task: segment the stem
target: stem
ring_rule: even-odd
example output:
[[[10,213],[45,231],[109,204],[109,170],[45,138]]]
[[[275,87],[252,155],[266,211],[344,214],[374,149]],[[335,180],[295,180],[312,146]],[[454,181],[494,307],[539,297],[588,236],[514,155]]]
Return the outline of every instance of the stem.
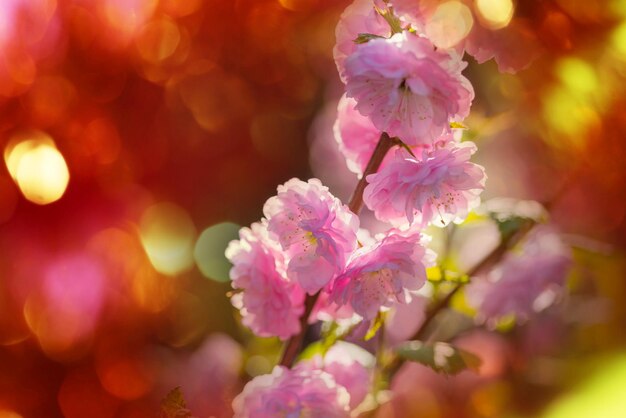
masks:
[[[363,193],[367,184],[366,177],[370,174],[376,173],[387,153],[393,146],[398,144],[398,141],[391,138],[387,133],[383,132],[380,137],[361,178],[359,180],[348,206],[353,213],[358,215],[363,205]],[[308,321],[310,315],[319,297],[320,291],[313,295],[307,295],[305,301],[305,310],[300,319],[300,332],[289,339],[286,343],[279,364],[282,366],[291,367],[300,351],[301,346],[309,326]]]
[[[348,206],[352,212],[358,215],[363,205],[363,193],[368,183],[367,182],[366,177],[370,174],[376,173],[387,153],[398,142],[393,140],[387,133],[383,132],[380,137],[379,141],[366,167],[364,172],[356,186],[355,190],[351,198]]]

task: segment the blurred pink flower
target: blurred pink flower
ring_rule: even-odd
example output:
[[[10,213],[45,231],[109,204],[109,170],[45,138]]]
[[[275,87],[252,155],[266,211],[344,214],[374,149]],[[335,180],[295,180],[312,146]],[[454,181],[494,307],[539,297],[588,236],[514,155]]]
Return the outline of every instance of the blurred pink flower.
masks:
[[[405,150],[396,151],[394,160],[380,171],[367,177],[369,183],[364,192],[364,201],[369,208],[374,211],[378,219],[391,222],[401,222],[406,217],[411,224],[419,214],[419,221],[424,225],[437,218],[443,226],[454,220],[464,219],[471,209],[479,204],[479,196],[483,189],[486,178],[483,167],[468,161],[477,148],[471,141],[458,144],[449,144],[442,147],[423,151],[421,157],[413,157]]]
[[[337,142],[339,150],[345,158],[349,170],[361,176],[369,160],[372,155],[381,135],[381,131],[375,127],[368,117],[362,115],[355,108],[356,104],[355,100],[344,95],[340,100],[338,104],[337,117],[334,127],[335,138]]]
[[[485,276],[475,277],[466,289],[467,300],[470,305],[477,309],[479,319],[493,321],[512,314],[521,320],[527,319],[533,312],[543,309],[552,303],[564,284],[567,272],[572,262],[570,250],[562,242],[560,238],[552,228],[545,226],[535,228],[528,236],[522,248],[520,253],[510,253],[505,256],[502,262]]]
[[[258,376],[246,384],[242,392],[233,400],[234,418],[314,417],[339,418],[349,418],[349,395],[344,387],[337,384],[330,374],[322,370],[306,367],[297,366],[291,370],[282,366],[276,366],[271,374]]]
[[[345,83],[344,68],[344,63],[347,57],[355,51],[357,45],[355,41],[360,34],[370,34],[385,37],[389,37],[391,34],[390,26],[380,14],[375,10],[374,5],[380,9],[387,8],[382,0],[355,0],[352,4],[347,7],[342,14],[335,30],[336,40],[336,44],[333,50],[334,57],[340,77]]]
[[[350,260],[346,269],[334,282],[331,293],[331,299],[339,305],[350,304],[356,313],[367,319],[374,319],[381,307],[390,307],[397,303],[409,303],[412,297],[412,293],[420,289],[426,281],[426,266],[432,262],[432,252],[426,250],[424,246],[425,237],[418,232],[404,233],[397,230],[392,230],[373,245],[365,246],[356,250]]]
[[[449,48],[454,47],[461,55],[464,50],[475,58],[478,63],[483,63],[488,60],[495,59],[500,72],[514,73],[528,66],[539,54],[541,49],[536,36],[524,20],[515,17],[504,27],[491,28],[479,17],[480,13],[476,8],[475,2],[468,0],[460,0],[455,2],[454,11],[450,9],[444,12],[445,4],[449,5],[454,2],[444,3],[440,0],[394,0],[393,5],[395,11],[419,33],[427,37],[439,48]]]
[[[429,40],[404,32],[387,39],[375,39],[357,46],[355,52],[346,59],[346,86],[347,96],[357,100],[356,109],[362,114],[369,117],[374,125],[380,130],[399,138],[409,145],[431,145],[445,133],[450,132],[449,122],[459,121],[468,116],[474,93],[471,83],[460,73],[467,65],[456,52],[436,50]]]
[[[422,290],[419,294],[414,294],[410,303],[406,304],[398,304],[387,318],[385,323],[386,331],[386,340],[392,345],[409,340],[417,331],[423,322],[426,315],[426,309],[430,299],[424,296]]]
[[[344,205],[324,187],[318,179],[310,179],[307,183],[295,178],[278,187],[278,195],[269,199],[264,206],[264,213],[268,220],[268,230],[280,243],[288,258],[287,277],[298,284],[309,294],[314,294],[341,272],[348,257],[356,247],[357,243],[356,235],[360,220]]]
[[[350,409],[354,409],[361,404],[371,389],[372,381],[372,376],[371,371],[375,361],[374,356],[366,350],[356,345],[339,341],[330,348],[323,358],[316,356],[311,359],[303,361],[296,367],[320,369],[332,375],[335,381],[346,389],[350,396]]]
[[[240,233],[240,240],[231,241],[226,251],[226,256],[233,264],[230,274],[233,288],[242,290],[231,298],[232,304],[241,311],[243,324],[247,326],[256,334],[260,336],[276,336],[285,339],[299,332],[300,328],[299,318],[303,311],[304,294],[298,286],[288,281],[285,275],[284,263],[277,244],[271,241],[267,232],[267,226],[265,222],[253,224],[251,228],[241,228]]]

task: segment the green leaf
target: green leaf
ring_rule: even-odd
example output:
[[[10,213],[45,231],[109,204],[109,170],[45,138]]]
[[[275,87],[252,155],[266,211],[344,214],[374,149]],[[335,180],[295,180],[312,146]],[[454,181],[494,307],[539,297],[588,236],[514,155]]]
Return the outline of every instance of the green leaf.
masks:
[[[368,341],[372,339],[377,333],[380,328],[384,325],[386,314],[382,312],[378,312],[378,313],[373,323],[370,328],[367,332],[364,338],[365,341]]]
[[[357,37],[353,42],[358,43],[356,44],[361,44],[369,42],[370,40],[377,39],[381,38],[384,39],[384,37],[377,35],[369,33],[359,33]]]
[[[160,418],[193,418],[191,412],[187,409],[185,401],[180,387],[176,387],[169,392],[161,403],[161,409]]]
[[[417,362],[431,368],[437,372],[452,375],[456,374],[466,369],[478,370],[481,360],[475,355],[446,343],[440,342],[432,344],[425,344],[419,341],[410,341],[403,344],[397,349],[398,355],[407,360]]]
[[[491,213],[490,216],[496,223],[502,239],[505,240],[509,239],[511,236],[521,229],[530,222],[534,222],[530,218],[513,215],[505,217],[500,214]]]

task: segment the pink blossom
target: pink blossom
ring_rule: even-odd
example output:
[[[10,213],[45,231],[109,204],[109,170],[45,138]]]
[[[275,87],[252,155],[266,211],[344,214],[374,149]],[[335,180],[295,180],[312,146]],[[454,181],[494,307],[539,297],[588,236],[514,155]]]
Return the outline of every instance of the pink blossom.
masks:
[[[343,95],[339,102],[337,110],[337,119],[334,126],[334,134],[340,151],[345,158],[349,170],[361,176],[364,171],[369,160],[373,153],[382,132],[374,126],[368,117],[362,115],[355,109],[356,101]]]
[[[398,138],[410,145],[430,145],[444,134],[450,131],[449,121],[459,121],[468,115],[474,94],[471,84],[460,72],[468,65],[453,51],[436,50],[429,40],[404,32],[387,39],[375,39],[357,46],[356,51],[345,60],[347,97],[353,97],[357,102],[356,109],[362,114],[369,117],[374,125],[380,130]]]
[[[360,34],[370,34],[385,37],[389,37],[391,34],[390,26],[380,14],[375,10],[375,6],[384,11],[386,7],[382,0],[355,0],[352,4],[347,7],[341,15],[335,31],[336,39],[336,44],[333,50],[334,57],[340,77],[345,83],[344,68],[344,64],[346,57],[353,53],[357,45],[355,41]]]
[[[367,177],[369,183],[364,192],[364,201],[369,208],[374,211],[377,218],[384,221],[398,222],[405,218],[412,224],[417,214],[424,225],[437,217],[443,226],[454,220],[460,220],[467,216],[468,212],[479,204],[479,196],[483,189],[486,178],[483,167],[468,161],[477,148],[470,141],[457,144],[450,144],[431,150],[424,150],[420,157],[413,157],[404,150],[398,150],[395,154],[395,159],[380,171]]]
[[[472,0],[460,0],[455,2],[455,10],[443,10],[453,2],[443,3],[439,0],[393,0],[394,10],[419,33],[427,37],[439,48],[448,48],[453,47],[462,54],[463,50],[474,57],[479,64],[494,58],[500,72],[514,73],[526,67],[539,55],[541,48],[534,33],[524,19],[514,17],[505,27],[492,28],[480,17],[480,13]]]
[[[346,389],[350,396],[350,408],[355,409],[366,397],[372,387],[372,376],[371,371],[375,362],[374,356],[366,350],[356,345],[340,341],[336,343],[330,348],[323,358],[316,356],[297,365],[297,367],[312,368],[320,369],[332,375],[335,381]]]
[[[569,250],[562,242],[553,229],[544,226],[535,228],[529,235],[520,253],[508,253],[499,265],[484,276],[473,278],[471,284],[467,286],[466,293],[469,304],[477,309],[479,319],[486,319],[492,322],[508,315],[514,315],[519,319],[527,319],[533,312],[544,308],[551,303],[564,284],[566,274],[571,264],[571,255]]]
[[[288,258],[287,277],[299,284],[308,294],[314,294],[322,288],[342,270],[348,257],[356,247],[357,243],[356,235],[359,224],[358,217],[329,192],[327,187],[323,186],[319,180],[315,179],[304,182],[298,179],[292,179],[278,188],[278,195],[267,200],[264,207],[264,213],[268,220],[268,230],[280,243]]]
[[[335,280],[331,293],[331,299],[339,305],[349,304],[356,313],[369,320],[374,319],[381,307],[390,307],[397,303],[409,303],[412,298],[412,294],[421,288],[426,280],[426,265],[430,265],[434,257],[431,252],[426,250],[424,246],[425,237],[415,232],[406,233],[396,230],[392,230],[373,245],[363,247],[355,251],[345,271]]]
[[[266,222],[253,224],[251,228],[241,228],[240,233],[240,240],[231,241],[226,251],[226,256],[233,264],[230,274],[233,288],[241,290],[231,298],[232,304],[241,311],[243,324],[249,327],[256,334],[260,336],[276,336],[285,339],[299,332],[300,328],[299,318],[304,309],[303,304],[304,294],[295,284],[288,281],[285,275],[284,261],[280,253],[279,247],[268,236]]]
[[[337,384],[331,375],[325,371],[313,368],[297,366],[291,370],[282,366],[276,366],[271,374],[258,376],[246,384],[242,392],[233,400],[234,418],[316,417],[337,418],[349,418],[349,395],[344,387]]]

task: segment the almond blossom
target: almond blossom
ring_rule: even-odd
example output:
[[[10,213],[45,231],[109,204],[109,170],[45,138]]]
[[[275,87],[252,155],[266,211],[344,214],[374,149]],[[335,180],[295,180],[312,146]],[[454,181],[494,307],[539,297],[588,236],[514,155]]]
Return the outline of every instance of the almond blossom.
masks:
[[[382,132],[377,128],[373,124],[369,118],[361,114],[355,109],[356,101],[343,95],[338,104],[337,111],[337,119],[334,126],[334,133],[338,146],[339,150],[345,157],[348,169],[357,175],[361,176],[365,169],[369,160],[373,153]]]
[[[301,362],[298,367],[308,367],[313,369],[317,368],[331,374],[336,382],[347,390],[350,396],[350,409],[355,409],[365,399],[371,388],[372,372],[375,361],[374,356],[366,350],[356,345],[339,341],[326,352],[323,358],[319,355],[307,360]]]
[[[251,229],[243,227],[240,231],[240,239],[231,242],[226,251],[226,256],[233,265],[230,272],[233,288],[239,291],[231,299],[232,304],[241,311],[243,325],[247,326],[256,334],[262,336],[276,336],[285,339],[297,333],[300,329],[299,317],[303,312],[304,293],[295,284],[288,281],[285,275],[284,261],[277,243],[272,242],[267,233],[267,227],[266,222],[252,224]]]
[[[426,281],[426,266],[430,266],[434,260],[434,254],[424,248],[426,238],[418,232],[408,231],[391,230],[387,235],[382,237],[375,244],[362,247],[355,252],[350,260],[346,269],[334,282],[331,292],[331,299],[339,305],[349,304],[355,312],[364,318],[370,320],[374,318],[382,307],[390,307],[397,303],[410,303],[413,293],[420,289]]]
[[[508,315],[514,315],[519,319],[525,320],[535,311],[541,310],[551,303],[564,285],[566,275],[572,262],[571,251],[564,244],[553,228],[546,226],[540,226],[531,231],[519,253],[508,253],[499,265],[484,276],[473,278],[471,284],[467,286],[466,293],[469,305],[477,309],[479,318],[492,322]]]
[[[400,139],[409,145],[432,144],[445,133],[450,132],[450,121],[460,121],[468,115],[474,95],[472,84],[460,73],[467,65],[455,51],[437,50],[429,40],[406,32],[393,35],[390,39],[374,39],[356,46],[355,51],[345,60],[346,94],[357,101],[356,109],[362,114],[369,117],[376,128]]]
[[[452,221],[461,220],[466,217],[470,210],[479,204],[479,196],[484,187],[486,176],[482,167],[469,161],[476,148],[472,142],[464,142],[459,144],[450,143],[442,147],[431,150],[424,150],[419,158],[411,155],[405,150],[396,151],[394,159],[379,172],[366,177],[369,183],[364,192],[364,202],[375,214],[378,219],[394,223],[402,223],[405,219],[412,224],[417,216],[420,223],[424,225],[436,219],[438,224],[445,225]]]
[[[340,77],[345,83],[344,68],[344,64],[347,57],[355,51],[357,45],[355,41],[359,35],[364,34],[374,35],[388,38],[391,34],[390,26],[375,8],[376,6],[380,10],[385,9],[385,4],[383,0],[356,0],[344,10],[336,27],[336,43],[332,53],[334,57]]]
[[[291,370],[282,366],[276,366],[271,374],[258,376],[246,384],[242,392],[233,400],[234,418],[316,417],[337,418],[350,418],[349,408],[350,396],[344,387],[336,383],[332,375],[322,370],[314,368],[297,366]]]
[[[314,294],[343,270],[347,258],[357,246],[356,236],[359,224],[359,219],[316,179],[310,179],[307,183],[295,178],[278,187],[278,195],[269,199],[264,206],[264,213],[268,220],[268,230],[279,242],[288,259],[287,276],[290,280],[297,283],[309,294]]]

